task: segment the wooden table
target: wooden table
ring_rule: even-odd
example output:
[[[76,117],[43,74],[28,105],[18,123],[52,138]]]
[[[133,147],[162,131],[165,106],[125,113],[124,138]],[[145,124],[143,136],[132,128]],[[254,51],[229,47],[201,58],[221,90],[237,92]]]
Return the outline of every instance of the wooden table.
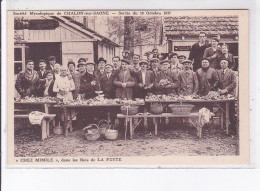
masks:
[[[193,126],[195,126],[197,130],[197,135],[200,139],[202,135],[202,127],[199,123],[200,117],[199,113],[191,113],[188,115],[177,115],[170,113],[161,113],[163,114],[153,115],[155,114],[147,115],[148,114],[140,115],[139,114],[133,115],[129,115],[117,114],[117,117],[125,119],[125,135],[126,135],[127,129],[127,124],[129,120],[130,126],[129,124],[130,132],[130,138],[133,139],[134,131],[137,126],[136,124],[134,127],[133,122],[133,118],[153,118],[154,123],[155,127],[155,135],[159,134],[158,133],[158,118],[189,118],[189,120]],[[193,123],[192,119],[196,119],[195,120]],[[126,136],[125,137],[126,140]]]
[[[212,104],[216,106],[220,109],[220,115],[221,129],[224,129],[224,113],[225,115],[225,120],[226,134],[229,134],[229,117],[230,119],[229,113],[230,107],[230,103],[237,101],[236,99],[217,100],[209,100],[197,99],[193,99],[191,100],[181,100],[182,103],[185,103],[198,104],[196,105],[201,104],[202,106],[206,106],[202,104]],[[160,103],[167,105],[173,103],[180,103],[180,101],[178,100],[163,100],[162,102],[161,100]],[[145,100],[146,103],[159,103],[160,102],[158,100]]]
[[[75,109],[75,110],[79,108],[97,108],[104,107],[102,108],[115,107],[120,107],[126,104],[106,104],[104,105],[54,105],[54,107],[58,108],[62,108],[64,115],[65,116],[67,116],[68,110],[69,109]],[[72,116],[70,120],[66,117],[65,117],[64,122],[65,130],[65,135],[67,138],[68,134],[68,131],[72,132],[72,119],[76,116],[78,112],[75,112],[75,116]],[[111,111],[107,110],[108,116],[110,116],[110,112]],[[134,105],[142,106],[145,104],[136,104]]]
[[[49,137],[49,130],[50,122],[55,118],[56,114],[46,114],[42,120],[41,125],[42,136],[42,140],[47,139],[45,138]],[[14,115],[14,118],[17,119],[24,119],[29,118],[29,115],[27,114],[18,114]]]
[[[17,105],[22,105],[26,106],[35,105],[43,105],[44,110],[45,111],[43,112],[48,114],[49,112],[49,107],[52,105],[58,103],[55,101],[41,102],[37,101],[39,102],[19,102],[15,101],[14,104]],[[17,111],[23,111],[21,110],[14,110]]]

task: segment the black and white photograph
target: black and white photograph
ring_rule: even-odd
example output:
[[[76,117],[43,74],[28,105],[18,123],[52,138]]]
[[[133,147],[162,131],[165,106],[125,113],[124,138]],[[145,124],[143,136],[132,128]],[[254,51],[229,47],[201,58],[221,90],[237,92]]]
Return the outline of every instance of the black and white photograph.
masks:
[[[61,11],[9,11],[8,40],[9,51],[8,78],[8,141],[9,164],[21,165],[53,164],[60,165],[101,165],[105,164],[122,165],[160,165],[193,164],[189,162],[178,161],[178,157],[185,157],[192,160],[194,156],[215,159],[218,165],[226,164],[218,157],[232,157],[227,164],[244,164],[249,162],[248,134],[249,126],[247,108],[248,87],[247,82],[248,62],[246,45],[248,38],[247,11],[230,10],[219,12],[212,10],[198,12],[164,10],[112,11]],[[196,164],[207,165],[215,162],[204,162],[196,157]],[[243,158],[242,163],[237,159]],[[176,160],[173,164],[170,159]]]

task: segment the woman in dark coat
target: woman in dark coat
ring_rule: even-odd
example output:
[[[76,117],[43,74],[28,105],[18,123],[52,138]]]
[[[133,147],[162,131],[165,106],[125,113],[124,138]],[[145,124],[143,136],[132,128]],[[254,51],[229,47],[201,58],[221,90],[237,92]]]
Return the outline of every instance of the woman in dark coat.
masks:
[[[17,91],[21,96],[21,97],[32,96],[37,96],[37,93],[39,81],[39,76],[37,72],[37,71],[34,70],[34,62],[33,60],[30,60],[26,61],[26,67],[25,71],[22,71],[18,74],[17,79],[15,85],[15,87]]]

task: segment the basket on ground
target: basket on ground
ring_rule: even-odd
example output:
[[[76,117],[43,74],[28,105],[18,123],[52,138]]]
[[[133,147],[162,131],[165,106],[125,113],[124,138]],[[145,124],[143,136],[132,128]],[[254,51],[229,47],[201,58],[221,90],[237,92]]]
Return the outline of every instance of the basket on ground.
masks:
[[[108,140],[117,140],[118,138],[118,130],[112,129],[109,128],[105,133],[105,138]]]
[[[110,122],[104,119],[103,119],[99,121],[98,125],[100,132],[101,135],[104,136],[106,131],[108,130],[111,125],[112,124],[108,123]]]
[[[139,110],[139,106],[135,106],[134,105],[130,106],[121,106],[121,110],[122,114],[127,115],[133,115],[137,114]]]
[[[156,103],[152,104],[150,106],[150,112],[153,114],[158,115],[163,113],[163,108],[162,104]]]
[[[99,127],[95,124],[91,124],[89,125],[83,129],[83,131],[85,136],[88,141],[95,141],[99,139],[100,137],[100,132]]]
[[[189,115],[194,107],[194,105],[190,104],[183,104],[178,103],[174,104],[170,104],[169,106],[173,114],[178,115]]]

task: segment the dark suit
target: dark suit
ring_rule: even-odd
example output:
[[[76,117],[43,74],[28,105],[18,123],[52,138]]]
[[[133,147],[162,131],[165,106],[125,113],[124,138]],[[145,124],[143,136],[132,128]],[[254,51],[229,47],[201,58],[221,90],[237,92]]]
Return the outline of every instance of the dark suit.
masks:
[[[39,69],[38,73],[39,77],[39,81],[38,94],[39,97],[43,97],[44,95],[45,85],[46,81],[45,79],[47,76],[47,70],[46,70],[42,73]]]
[[[225,89],[228,91],[226,92],[234,95],[234,91],[236,87],[236,79],[235,72],[232,70],[228,68],[227,68],[224,74],[223,75],[223,70],[221,69],[217,71],[219,79],[219,87],[221,90]]]
[[[214,69],[219,69],[220,67],[220,60],[222,52],[221,52],[220,48],[217,48],[215,52],[212,47],[208,47],[210,48],[206,48],[204,54],[204,56],[202,57],[209,59],[210,61],[210,67]],[[216,57],[214,58],[211,57],[215,54],[216,54]]]
[[[85,99],[88,99],[96,97],[98,95],[95,92],[95,91],[100,90],[97,77],[95,74],[95,72],[93,75],[87,72],[82,76],[81,75],[80,82],[80,93],[85,95]],[[97,82],[95,86],[91,85],[91,82],[95,80]]]
[[[114,82],[115,74],[111,73],[110,77],[108,78],[107,74],[102,76],[100,80],[100,86],[102,91],[103,91],[106,98],[111,98],[109,99],[115,98],[115,89]]]
[[[126,70],[126,71],[121,70],[115,78],[114,83],[114,84],[116,87],[116,95],[115,93],[116,98],[120,98],[124,99],[125,98],[129,99],[133,99],[133,88],[135,85],[135,80],[133,76],[131,75],[130,70]],[[126,88],[124,88],[122,87],[122,83],[127,83]]]
[[[152,71],[148,70],[146,70],[145,77],[145,82],[143,82],[142,75],[142,71],[137,72],[136,74],[137,90],[137,97],[141,98],[145,98],[147,94],[147,93],[151,92],[151,89],[153,85],[155,79],[154,78],[154,73]],[[139,87],[139,85],[140,83],[145,85],[145,87],[148,87],[149,85],[150,88],[146,90],[146,89]]]

